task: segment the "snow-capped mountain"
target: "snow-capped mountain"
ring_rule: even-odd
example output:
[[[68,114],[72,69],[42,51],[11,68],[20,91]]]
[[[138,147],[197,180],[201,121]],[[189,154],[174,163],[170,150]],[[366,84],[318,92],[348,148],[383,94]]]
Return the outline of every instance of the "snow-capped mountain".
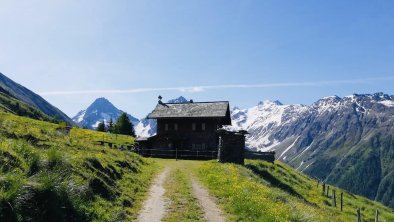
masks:
[[[256,106],[249,109],[232,108],[232,114],[233,124],[241,127],[250,133],[247,137],[247,147],[252,150],[263,151],[275,151],[278,159],[301,171],[353,192],[382,202],[393,207],[394,189],[394,96],[381,93],[356,95],[343,97],[333,96],[323,98],[309,106],[301,105],[284,105],[277,101],[273,102],[267,101],[260,103]]]
[[[108,124],[111,118],[115,122],[123,112],[114,106],[111,102],[104,98],[98,98],[85,110],[80,111],[76,116],[72,118],[73,121],[82,127],[85,127],[91,129],[96,129],[99,123],[103,121]],[[136,126],[140,123],[138,119],[130,115],[128,115],[130,119],[134,126]]]
[[[157,121],[153,119],[148,119],[144,118],[136,125],[135,126],[135,131],[137,136],[140,137],[150,137],[156,135],[157,127]]]
[[[273,128],[277,128],[287,124],[290,124],[297,120],[298,117],[307,111],[307,107],[303,105],[284,105],[278,101],[265,101],[259,103],[257,106],[247,109],[242,110],[236,107],[232,108],[232,120],[233,124],[246,130],[250,133],[247,137],[247,141],[246,144],[249,149],[260,151],[269,151],[280,142],[275,138],[270,138]]]

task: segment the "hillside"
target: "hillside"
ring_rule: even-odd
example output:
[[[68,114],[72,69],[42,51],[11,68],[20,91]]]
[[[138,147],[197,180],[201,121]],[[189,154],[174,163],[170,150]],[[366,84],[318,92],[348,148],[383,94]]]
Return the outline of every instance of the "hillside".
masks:
[[[35,119],[49,121],[56,121],[55,119],[45,114],[36,108],[29,105],[13,97],[6,92],[1,90],[1,87],[0,90],[0,110],[2,111],[11,113],[16,115],[29,117]]]
[[[356,94],[342,98],[336,96],[326,97],[321,99],[309,106],[303,105],[284,105],[277,101],[273,102],[269,101],[262,102],[257,106],[247,109],[233,108],[232,113],[233,123],[247,130],[250,134],[247,138],[247,146],[251,149],[263,151],[276,151],[277,158],[298,170],[350,191],[381,202],[394,208],[394,166],[392,162],[394,158],[394,96],[381,93],[374,94]]]
[[[71,135],[64,135],[62,130],[57,130],[59,125],[18,116],[0,111],[0,221],[123,221],[135,218],[150,180],[155,170],[154,163],[128,151],[123,151],[95,145],[96,141],[103,140],[117,144],[134,144],[133,138],[127,136],[113,135],[80,129],[72,129]]]
[[[246,161],[246,165],[220,164],[215,161],[180,161],[143,158],[133,153],[96,145],[96,141],[103,140],[117,144],[134,144],[134,139],[128,136],[112,135],[88,130],[73,128],[70,135],[64,135],[59,125],[18,116],[8,113],[0,112],[0,221],[128,221],[136,219],[140,211],[148,189],[154,176],[163,168],[171,168],[168,178],[163,182],[166,190],[165,194],[171,201],[164,221],[173,221],[180,218],[186,220],[203,221],[201,206],[192,192],[191,176],[199,180],[217,200],[219,206],[230,220],[251,221],[354,221],[356,217],[356,209],[361,208],[364,221],[372,220],[376,209],[380,209],[380,221],[392,221],[394,217],[392,210],[380,204],[333,187],[338,192],[337,204],[340,192],[344,192],[344,212],[339,211],[339,205],[333,208],[331,199],[322,194],[321,185],[317,187],[316,181],[279,162],[274,164],[258,161]]]
[[[82,127],[90,129],[96,129],[99,123],[103,121],[108,124],[112,118],[112,122],[116,122],[123,112],[114,106],[110,101],[105,98],[98,98],[85,110],[80,111],[72,119],[75,123]],[[135,127],[139,123],[138,119],[130,115],[127,115]]]
[[[144,203],[144,209],[138,218],[142,221],[240,221],[254,222],[259,221],[265,222],[300,221],[305,222],[309,221],[340,222],[357,221],[357,209],[360,208],[362,221],[374,221],[377,208],[379,211],[379,222],[389,222],[394,220],[394,211],[381,204],[347,192],[327,184],[328,193],[322,193],[322,184],[317,185],[317,180],[312,179],[280,162],[271,163],[260,161],[247,160],[245,166],[219,163],[215,161],[198,161],[155,159],[162,168],[152,184],[149,197]],[[340,201],[341,192],[343,195],[343,203],[341,212]],[[335,206],[333,200],[333,190],[335,191],[336,201]]]
[[[39,110],[50,117],[55,118],[59,121],[63,121],[69,124],[74,124],[70,118],[60,110],[49,103],[44,99],[40,96],[23,86],[15,82],[4,75],[4,74],[0,73],[0,92],[4,93],[13,97],[21,101],[26,104]]]
[[[273,164],[261,161],[255,161],[247,160],[245,167],[232,164],[220,164],[212,161],[203,163],[196,168],[197,176],[208,189],[212,195],[216,197],[221,207],[224,209],[231,221],[331,221],[340,222],[357,221],[357,209],[360,208],[363,221],[374,221],[376,209],[380,211],[380,221],[394,221],[394,210],[360,196],[354,195],[336,187],[330,186],[329,196],[323,195],[321,182],[317,188],[317,181],[306,176],[280,162]],[[333,205],[332,190],[336,190],[336,206]],[[343,211],[340,210],[340,193],[343,192]]]

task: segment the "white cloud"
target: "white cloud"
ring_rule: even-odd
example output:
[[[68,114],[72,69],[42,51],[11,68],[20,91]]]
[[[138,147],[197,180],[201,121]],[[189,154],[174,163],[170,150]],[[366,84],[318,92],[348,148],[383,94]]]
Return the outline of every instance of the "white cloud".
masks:
[[[203,92],[205,89],[202,87],[185,87],[187,88],[183,88],[178,91],[184,92],[193,93]]]
[[[96,94],[124,94],[139,93],[161,91],[176,91],[190,93],[196,93],[205,91],[211,89],[219,89],[242,88],[267,88],[290,87],[304,87],[311,86],[309,87],[324,86],[331,86],[347,84],[360,84],[372,82],[385,81],[390,81],[394,80],[394,77],[379,77],[375,78],[354,79],[350,80],[333,80],[327,81],[305,82],[297,82],[277,83],[255,84],[243,84],[221,85],[192,86],[180,87],[174,87],[152,88],[138,88],[122,90],[88,90],[66,91],[62,91],[42,92],[38,94],[45,96],[77,95]]]

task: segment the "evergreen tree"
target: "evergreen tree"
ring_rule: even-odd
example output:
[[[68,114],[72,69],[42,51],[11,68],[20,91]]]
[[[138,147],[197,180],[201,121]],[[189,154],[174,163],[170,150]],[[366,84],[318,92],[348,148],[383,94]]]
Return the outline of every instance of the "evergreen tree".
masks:
[[[112,118],[111,118],[108,125],[108,132],[113,133],[114,133],[114,124]]]
[[[98,124],[97,131],[101,132],[105,132],[105,125],[104,120]]]
[[[135,134],[134,127],[127,114],[128,113],[121,113],[123,114],[119,117],[115,126],[115,129],[116,133],[120,134],[134,136],[135,138]]]

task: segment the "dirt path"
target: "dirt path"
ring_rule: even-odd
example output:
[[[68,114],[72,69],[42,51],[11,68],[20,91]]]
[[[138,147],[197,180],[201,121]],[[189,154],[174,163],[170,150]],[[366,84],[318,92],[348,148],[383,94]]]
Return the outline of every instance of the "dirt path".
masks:
[[[197,181],[193,178],[191,178],[192,184],[193,192],[196,198],[198,199],[199,203],[203,209],[204,213],[204,217],[206,221],[211,222],[224,222],[226,221],[224,216],[223,215],[222,211],[221,211],[213,200],[213,199],[209,194],[205,188],[200,185],[198,181]]]
[[[190,173],[200,162],[184,161],[176,161],[162,160],[161,164],[166,168],[155,179],[150,189],[148,199],[144,202],[143,207],[138,217],[137,221],[142,222],[158,222],[162,220],[167,220],[166,215],[171,217],[168,207],[170,207],[171,197],[166,197],[165,183],[168,183],[170,172],[174,172],[175,170],[180,169],[187,175],[184,181],[182,178],[178,178],[172,188],[179,191],[176,195],[172,195],[176,200],[184,198],[190,200],[190,196],[192,196],[193,202],[198,201],[197,211],[194,205],[183,205],[186,203],[177,203],[175,207],[171,206],[175,209],[175,214],[182,215],[187,215],[188,219],[192,215],[204,212],[204,220],[208,222],[226,222],[226,217],[215,202],[213,197],[211,197],[206,189],[201,185],[197,179],[193,177]],[[191,190],[189,194],[182,180],[187,183],[189,179],[191,183]],[[177,212],[179,209],[189,211],[187,212]],[[170,178],[176,179],[175,175]],[[176,186],[184,186],[180,188]],[[181,188],[185,188],[186,190],[182,190]],[[201,218],[195,220],[201,220]]]
[[[141,222],[159,222],[165,214],[166,212],[166,202],[164,196],[165,190],[163,187],[164,182],[169,172],[169,168],[166,168],[163,172],[158,175],[150,189],[149,196],[147,200],[146,200],[140,213],[138,217],[138,221]]]

